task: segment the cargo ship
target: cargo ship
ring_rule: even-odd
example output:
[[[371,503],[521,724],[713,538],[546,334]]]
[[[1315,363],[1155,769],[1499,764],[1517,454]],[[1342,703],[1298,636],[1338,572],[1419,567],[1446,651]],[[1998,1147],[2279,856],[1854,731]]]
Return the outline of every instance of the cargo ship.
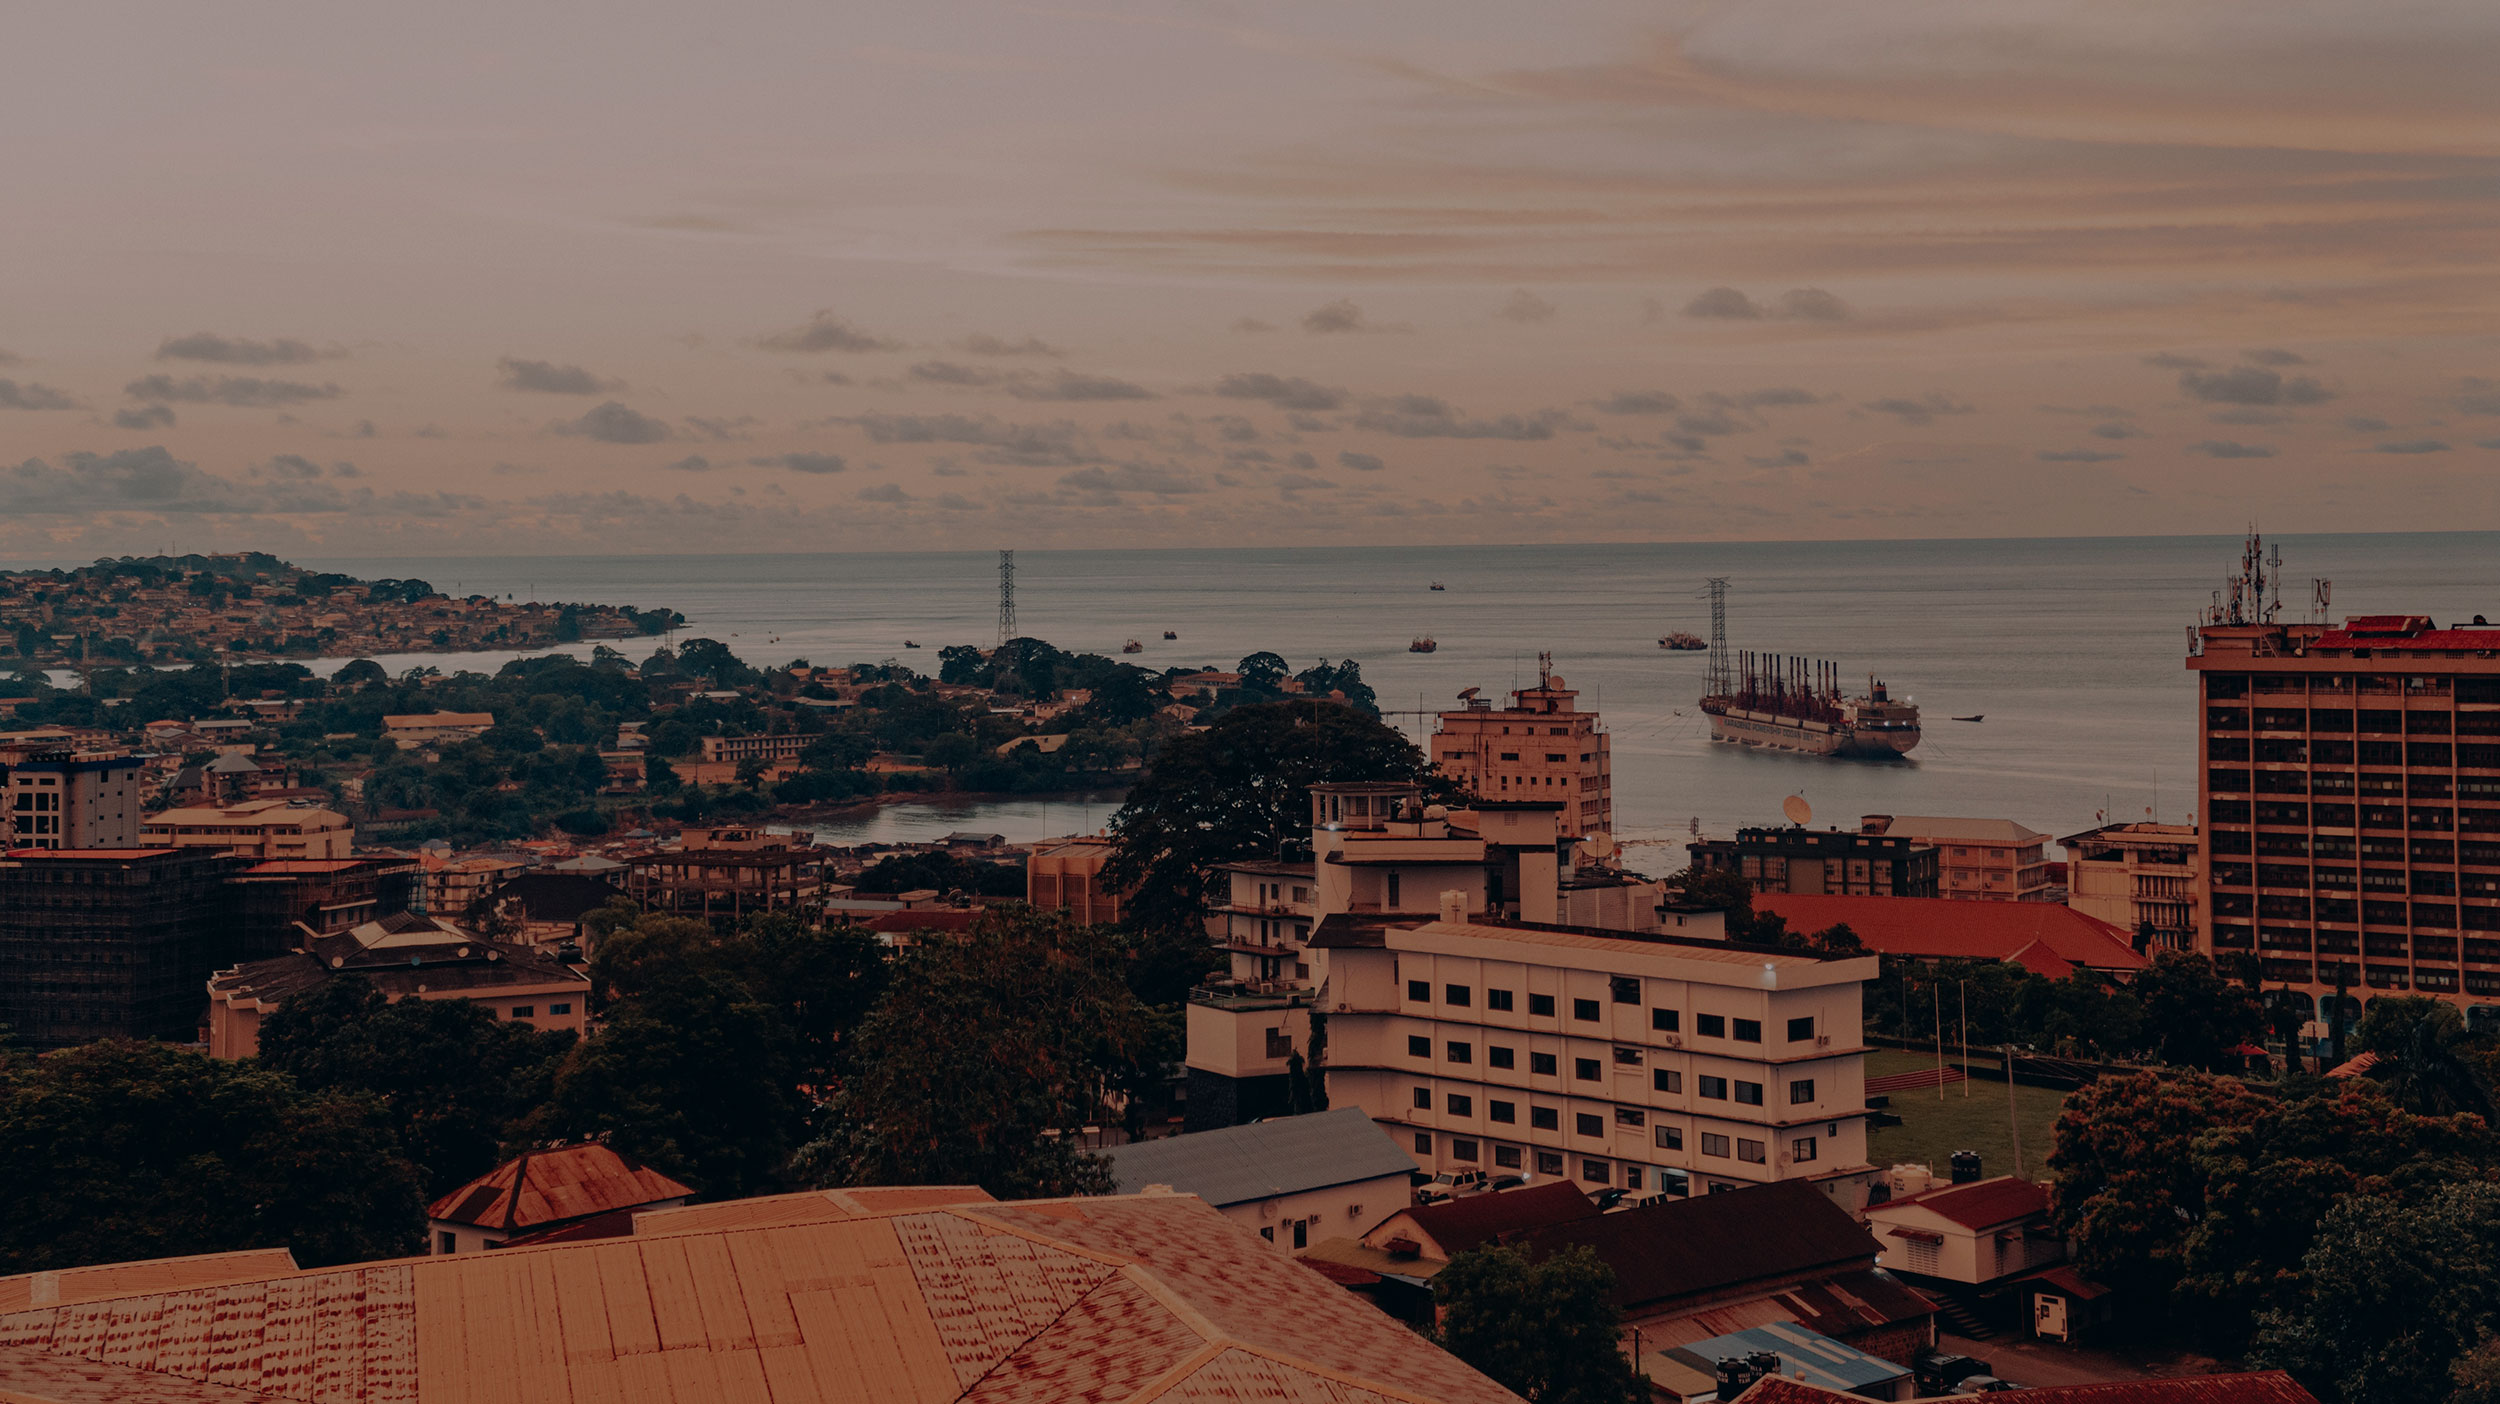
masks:
[[[1919,710],[1911,702],[1891,699],[1885,683],[1871,676],[1863,695],[1845,696],[1835,664],[1818,660],[1744,652],[1731,657],[1725,644],[1724,578],[1710,581],[1713,610],[1709,691],[1698,704],[1709,717],[1713,741],[1814,755],[1890,759],[1906,755],[1921,741]]]

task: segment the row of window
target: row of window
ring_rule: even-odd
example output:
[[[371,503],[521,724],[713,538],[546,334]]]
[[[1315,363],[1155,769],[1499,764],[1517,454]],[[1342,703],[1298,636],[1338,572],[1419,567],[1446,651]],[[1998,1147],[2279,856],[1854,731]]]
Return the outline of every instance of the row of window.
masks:
[[[1696,1094],[1703,1098],[1752,1105],[1764,1105],[1763,1083],[1702,1073],[1696,1077]],[[1683,1090],[1683,1073],[1679,1070],[1660,1068],[1651,1070],[1654,1090],[1679,1095]],[[1574,1058],[1573,1080],[1587,1082],[1604,1081],[1605,1064],[1596,1058]],[[1531,1050],[1529,1054],[1530,1075],[1559,1077],[1559,1055]],[[1469,1041],[1451,1040],[1444,1045],[1444,1061],[1457,1065],[1472,1065],[1474,1046]],[[1501,1045],[1487,1046],[1487,1066],[1501,1070],[1516,1069],[1516,1049]],[[1813,1078],[1797,1078],[1787,1083],[1791,1105],[1811,1103],[1815,1099]],[[1429,1060],[1433,1057],[1433,1042],[1428,1036],[1409,1035],[1407,1050],[1410,1057]],[[1639,1066],[1643,1061],[1642,1049],[1618,1047],[1613,1050],[1613,1062],[1619,1066]]]
[[[508,1018],[514,1020],[530,1019],[535,1017],[535,1006],[511,1006]],[[566,1016],[572,1014],[571,1002],[553,1002],[548,1005],[548,1017]]]
[[[1760,1044],[1763,1040],[1763,1021],[1699,1012],[1694,1019],[1696,1036]],[[1610,1001],[1617,1005],[1635,1005],[1641,1002],[1640,979],[1618,975],[1610,980]],[[1473,1008],[1475,987],[1449,982],[1442,987],[1441,1004],[1451,1008]],[[1681,1010],[1654,1008],[1649,1011],[1652,1030],[1672,1033],[1681,1031]],[[1484,992],[1486,1009],[1496,1012],[1516,1012],[1515,991],[1489,987]],[[1577,1022],[1601,1022],[1603,1015],[1600,1000],[1576,997],[1572,1002],[1572,1019]],[[1788,1042],[1808,1042],[1814,1038],[1814,1017],[1801,1015],[1785,1022]],[[1555,1017],[1558,1009],[1555,995],[1530,992],[1527,997],[1529,1017]],[[1430,1004],[1434,1002],[1432,981],[1408,980],[1405,986],[1409,1003]]]
[[[1699,1138],[1703,1156],[1754,1164],[1767,1164],[1767,1147],[1762,1141],[1705,1133]],[[1626,1163],[1621,1167],[1623,1187],[1635,1190],[1645,1189],[1654,1174],[1658,1188],[1674,1193],[1686,1193],[1687,1179],[1683,1171]],[[1578,1178],[1593,1183],[1614,1184],[1614,1164],[1600,1158],[1582,1158]],[[1449,1159],[1472,1164],[1479,1162],[1484,1149],[1476,1138],[1452,1136],[1449,1143]],[[1496,1143],[1491,1150],[1495,1169],[1516,1170],[1525,1169],[1523,1147]],[[1559,1176],[1565,1173],[1564,1152],[1538,1149],[1533,1151],[1537,1174]],[[1819,1154],[1818,1138],[1808,1136],[1791,1139],[1788,1158],[1795,1163],[1815,1163]],[[1415,1153],[1428,1159],[1434,1154],[1434,1135],[1426,1131],[1414,1133]],[[1670,1128],[1660,1128],[1659,1148],[1681,1151],[1680,1131],[1671,1144],[1668,1138]],[[1714,1183],[1714,1191],[1733,1187]]]
[[[1758,1106],[1764,1104],[1761,1084],[1704,1076],[1696,1080],[1701,1098]],[[1475,1113],[1474,1093],[1448,1092],[1440,1095],[1439,1104],[1446,1115],[1471,1118]],[[1486,1117],[1495,1124],[1517,1124],[1518,1103],[1504,1099],[1486,1098]],[[1558,1108],[1530,1105],[1529,1124],[1535,1130],[1560,1130],[1560,1112]],[[1613,1109],[1613,1121],[1619,1127],[1638,1128],[1648,1125],[1648,1109],[1620,1105]],[[1605,1117],[1594,1113],[1576,1113],[1575,1128],[1580,1135],[1595,1137],[1606,1135]],[[1435,1108],[1435,1093],[1427,1086],[1412,1088],[1412,1104],[1416,1110],[1430,1111]],[[1791,1104],[1810,1104],[1813,1100],[1813,1082],[1802,1080],[1791,1085]],[[1680,1077],[1662,1070],[1657,1077],[1659,1091],[1680,1091]],[[1668,1129],[1660,1128],[1661,1146]]]

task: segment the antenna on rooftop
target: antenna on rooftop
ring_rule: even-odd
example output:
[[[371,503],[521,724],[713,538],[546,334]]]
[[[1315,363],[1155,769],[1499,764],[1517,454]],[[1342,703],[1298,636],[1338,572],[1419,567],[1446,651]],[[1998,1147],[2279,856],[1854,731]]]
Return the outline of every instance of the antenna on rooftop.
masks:
[[[1001,647],[1018,633],[1015,596],[1015,573],[1014,550],[1002,549],[998,554],[999,599],[997,644]]]
[[[2312,609],[2315,622],[2323,624],[2331,620],[2332,580],[2327,578],[2312,578]]]

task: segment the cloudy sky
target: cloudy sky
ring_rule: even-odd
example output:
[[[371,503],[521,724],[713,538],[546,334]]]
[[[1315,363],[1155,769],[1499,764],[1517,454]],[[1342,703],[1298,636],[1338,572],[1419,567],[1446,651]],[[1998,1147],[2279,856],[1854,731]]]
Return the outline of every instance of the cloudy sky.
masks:
[[[18,8],[0,63],[0,554],[48,558],[165,547],[459,553],[1935,536],[2500,528],[2500,7],[2483,0],[1958,0],[1091,2],[885,5],[432,0],[428,5],[92,0]]]

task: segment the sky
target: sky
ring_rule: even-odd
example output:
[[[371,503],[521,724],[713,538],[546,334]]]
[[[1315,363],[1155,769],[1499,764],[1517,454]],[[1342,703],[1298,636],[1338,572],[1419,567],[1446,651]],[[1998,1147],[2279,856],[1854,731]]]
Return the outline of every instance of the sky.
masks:
[[[2013,536],[2500,527],[2500,7],[2483,0],[1781,0],[964,3],[311,3],[40,0],[13,11],[0,77],[0,558],[253,548],[322,556]]]

